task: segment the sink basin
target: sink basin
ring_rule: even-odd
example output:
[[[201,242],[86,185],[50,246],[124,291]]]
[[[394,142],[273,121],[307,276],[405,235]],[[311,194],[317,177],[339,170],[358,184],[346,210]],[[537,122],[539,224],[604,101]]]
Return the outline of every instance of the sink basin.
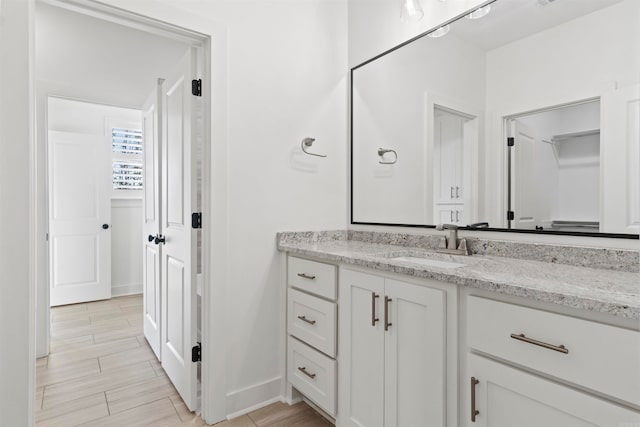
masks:
[[[391,258],[392,260],[409,263],[432,267],[452,269],[467,266],[464,264],[458,263],[456,262],[444,261],[432,259],[413,256],[400,256]]]

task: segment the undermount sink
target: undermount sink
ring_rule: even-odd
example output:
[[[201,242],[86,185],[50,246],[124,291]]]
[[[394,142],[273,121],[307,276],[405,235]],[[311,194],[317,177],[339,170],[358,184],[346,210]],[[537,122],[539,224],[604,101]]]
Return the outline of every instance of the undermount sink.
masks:
[[[427,258],[412,256],[400,256],[391,258],[392,260],[397,261],[416,264],[425,266],[451,269],[455,268],[464,267],[467,265],[461,263],[431,259]]]

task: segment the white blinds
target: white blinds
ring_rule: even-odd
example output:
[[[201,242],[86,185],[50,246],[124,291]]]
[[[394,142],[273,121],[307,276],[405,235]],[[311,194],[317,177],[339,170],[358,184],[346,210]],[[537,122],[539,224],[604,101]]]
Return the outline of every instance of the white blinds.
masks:
[[[142,131],[137,129],[129,129],[115,128],[112,129],[112,152],[120,154],[142,154]]]

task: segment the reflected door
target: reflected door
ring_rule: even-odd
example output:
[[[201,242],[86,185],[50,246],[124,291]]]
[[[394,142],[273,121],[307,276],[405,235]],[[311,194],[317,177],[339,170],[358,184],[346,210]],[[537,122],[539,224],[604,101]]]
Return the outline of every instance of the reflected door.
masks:
[[[511,125],[514,138],[514,145],[511,150],[511,210],[514,211],[514,219],[511,224],[510,228],[523,229],[534,229],[537,223],[536,206],[538,200],[535,167],[535,138],[531,130],[517,120],[512,120]]]
[[[54,306],[111,298],[111,256],[110,223],[111,219],[109,185],[110,144],[108,137],[82,134],[50,131],[48,135],[49,204],[50,304]]]

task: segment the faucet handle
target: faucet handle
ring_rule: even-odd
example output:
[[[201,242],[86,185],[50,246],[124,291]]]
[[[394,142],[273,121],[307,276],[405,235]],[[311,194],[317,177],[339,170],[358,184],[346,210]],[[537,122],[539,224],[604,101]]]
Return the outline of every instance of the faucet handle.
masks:
[[[441,231],[446,229],[449,230],[457,230],[459,227],[457,225],[453,224],[440,224],[436,225],[436,230]]]

